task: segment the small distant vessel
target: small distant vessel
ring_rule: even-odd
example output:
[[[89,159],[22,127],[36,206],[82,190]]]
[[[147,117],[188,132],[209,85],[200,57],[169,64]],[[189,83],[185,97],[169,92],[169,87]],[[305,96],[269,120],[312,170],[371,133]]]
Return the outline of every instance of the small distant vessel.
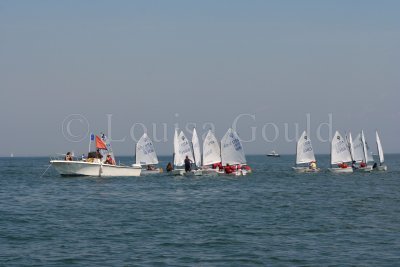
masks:
[[[113,165],[104,163],[100,158],[89,157],[89,155],[93,155],[93,152],[89,152],[88,159],[76,161],[72,160],[51,160],[50,162],[53,167],[63,176],[95,176],[99,177],[136,176],[140,176],[141,170],[141,166],[131,166],[133,167],[118,165]],[[96,136],[96,147],[100,153],[106,155],[110,155],[115,163],[115,159],[110,144],[107,139],[103,133],[102,137]],[[94,140],[94,135],[91,135],[91,141]]]
[[[10,157],[13,158],[14,156],[13,152],[12,154],[11,152]]]
[[[297,172],[319,172],[320,170],[316,165],[315,155],[313,150],[311,141],[306,133],[306,131],[304,131],[299,139],[297,143],[296,150],[296,166],[292,168]],[[302,166],[299,164],[307,164],[311,166]]]
[[[273,150],[268,154],[266,155],[269,157],[280,157],[280,154],[279,154],[275,152],[277,151]]]
[[[144,167],[141,172],[141,174],[145,175],[152,174],[157,174],[163,172],[163,168],[158,168],[154,167],[159,163],[153,143],[146,133],[144,133],[142,137],[139,140],[136,145],[136,151],[135,156],[136,162],[136,166]]]
[[[381,171],[387,171],[387,167],[384,163],[384,156],[383,149],[381,143],[380,138],[377,131],[376,132],[376,140],[378,153],[379,157],[380,165],[379,164],[376,168],[376,170]]]
[[[347,144],[343,138],[338,131],[336,131],[333,138],[331,142],[331,168],[329,168],[330,171],[336,173],[352,173],[353,171],[352,167],[345,163],[347,162],[351,162],[352,160],[349,148]],[[337,165],[335,164],[339,165],[337,167],[333,167],[333,165]]]

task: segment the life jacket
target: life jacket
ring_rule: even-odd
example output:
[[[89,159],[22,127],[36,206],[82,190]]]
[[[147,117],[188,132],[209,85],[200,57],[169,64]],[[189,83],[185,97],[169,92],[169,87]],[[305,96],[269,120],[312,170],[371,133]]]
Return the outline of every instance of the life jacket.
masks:
[[[234,170],[233,171],[232,166],[225,166],[224,171],[225,169],[225,173],[229,174],[233,172]]]

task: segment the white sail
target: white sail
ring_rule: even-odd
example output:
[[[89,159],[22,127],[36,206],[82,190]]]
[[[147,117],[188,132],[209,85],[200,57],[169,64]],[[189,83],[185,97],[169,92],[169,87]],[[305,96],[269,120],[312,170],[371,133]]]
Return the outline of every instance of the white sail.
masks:
[[[363,145],[364,158],[364,162],[372,162],[373,160],[372,154],[370,153],[368,144],[367,144],[363,130],[362,129],[361,136],[361,137]]]
[[[221,151],[222,165],[231,164],[229,165],[240,164],[245,164],[246,160],[242,144],[241,145],[240,139],[235,131],[231,128],[230,127],[224,136],[221,141]]]
[[[177,153],[179,149],[178,144],[179,143],[178,140],[179,133],[177,132],[180,130],[176,129],[175,129],[174,133],[174,137],[173,141],[174,151],[173,155],[174,165],[177,166],[177,160],[179,160],[179,158],[177,158]]]
[[[352,154],[353,160],[357,162],[358,163],[362,161],[366,162],[365,161],[365,157],[364,153],[363,142],[362,137],[360,132],[353,140],[353,152]]]
[[[158,164],[158,160],[153,143],[146,133],[144,133],[142,137],[139,140],[136,146],[136,164],[143,165]]]
[[[354,146],[351,132],[350,131],[348,137],[346,136],[348,144],[348,145],[352,159],[353,161],[354,159]]]
[[[174,136],[174,154],[175,152],[174,159],[174,165],[177,166],[183,166],[186,156],[188,156],[191,161],[194,162],[193,154],[190,142],[188,140],[184,134],[182,130],[176,139]],[[177,129],[176,132],[177,134]]]
[[[194,162],[198,167],[201,166],[201,152],[200,145],[197,133],[195,128],[193,129],[192,142],[194,158]]]
[[[351,161],[351,157],[349,149],[345,141],[338,131],[336,131],[334,136],[331,142],[331,164],[337,164],[343,162],[349,162]]]
[[[383,149],[381,143],[380,138],[377,131],[376,132],[376,137],[377,149],[379,157],[380,163],[383,164],[384,162],[384,156]]]
[[[296,160],[296,164],[309,163],[313,161],[315,161],[314,151],[313,150],[311,141],[307,135],[305,130],[299,139],[297,143]]]
[[[215,136],[210,129],[207,134],[203,143],[203,165],[210,165],[212,164],[221,162],[221,153],[219,143]]]

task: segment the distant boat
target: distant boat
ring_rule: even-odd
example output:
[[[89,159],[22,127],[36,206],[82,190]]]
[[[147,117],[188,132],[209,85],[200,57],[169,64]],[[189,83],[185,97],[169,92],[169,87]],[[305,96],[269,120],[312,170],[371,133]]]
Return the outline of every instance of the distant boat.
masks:
[[[174,168],[171,172],[172,175],[189,175],[202,176],[202,170],[193,170],[186,172],[184,167],[185,163],[185,158],[188,157],[191,162],[195,162],[193,150],[191,145],[182,130],[178,135],[179,130],[175,128],[174,141],[174,152],[173,156]],[[194,133],[196,136],[197,139],[197,134],[194,130]]]
[[[266,155],[269,157],[280,157],[280,154],[276,153],[277,152],[273,150],[268,154]]]
[[[11,152],[10,157],[13,158],[14,156],[13,152],[12,154]]]

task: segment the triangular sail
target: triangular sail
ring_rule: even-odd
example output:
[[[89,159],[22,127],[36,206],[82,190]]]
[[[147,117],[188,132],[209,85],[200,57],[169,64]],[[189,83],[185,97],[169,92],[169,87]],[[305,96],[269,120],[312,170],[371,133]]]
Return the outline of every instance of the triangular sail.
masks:
[[[221,162],[221,152],[218,140],[212,132],[213,131],[209,130],[204,140],[203,145],[203,165],[210,165],[212,164]]]
[[[380,139],[380,138],[377,131],[376,132],[376,137],[377,149],[379,157],[379,159],[381,164],[384,163],[384,154]]]
[[[348,143],[348,147],[353,161],[354,159],[354,148],[352,136],[351,132],[350,131],[348,136],[346,136],[346,138]]]
[[[199,140],[197,133],[195,128],[193,129],[192,142],[194,158],[194,161],[197,167],[201,166],[201,152]]]
[[[351,161],[351,157],[350,152],[345,140],[343,138],[337,130],[331,142],[331,164],[337,164],[343,162],[349,162]]]
[[[358,163],[362,161],[365,161],[365,157],[364,152],[363,143],[361,134],[358,134],[353,140],[353,152],[352,154],[353,160],[357,162]]]
[[[296,164],[309,163],[316,160],[315,159],[314,152],[312,146],[311,141],[306,133],[306,131],[304,131],[299,139],[297,143],[296,160]]]
[[[236,132],[231,128],[230,127],[224,136],[221,141],[221,151],[222,165],[231,164],[229,165],[240,164],[245,164],[246,160],[242,144],[241,143],[240,139]]]
[[[177,166],[177,159],[180,160],[177,157],[177,151],[179,150],[178,145],[179,141],[178,143],[179,130],[177,129],[175,129],[174,134],[173,144],[174,150],[173,157],[174,165]]]
[[[159,164],[158,163],[158,157],[157,157],[153,143],[146,133],[144,133],[142,137],[139,140],[136,146],[136,164],[143,165]]]
[[[193,162],[194,162],[193,153],[190,142],[188,140],[184,134],[182,130],[177,138],[174,141],[174,148],[175,152],[174,163],[175,166],[183,166],[186,155]]]
[[[369,147],[366,141],[363,130],[362,130],[361,134],[361,138],[363,143],[364,157],[364,162],[372,162],[373,160],[372,154],[370,152]]]

